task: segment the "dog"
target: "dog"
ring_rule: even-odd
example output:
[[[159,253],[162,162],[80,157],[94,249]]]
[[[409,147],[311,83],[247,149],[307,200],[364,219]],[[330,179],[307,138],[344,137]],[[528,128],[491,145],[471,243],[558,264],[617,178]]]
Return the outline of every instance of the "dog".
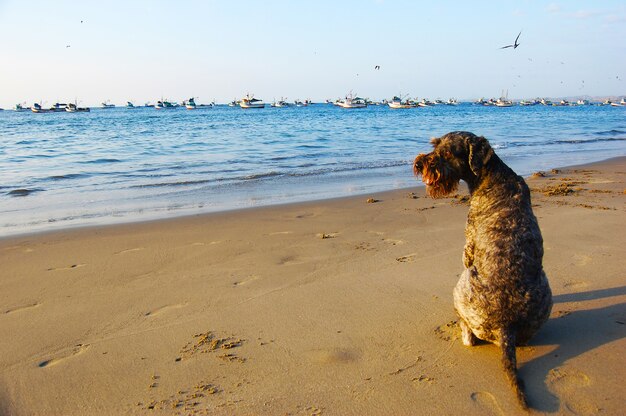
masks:
[[[516,345],[524,345],[549,317],[552,306],[551,290],[542,266],[543,240],[536,218],[532,211],[530,191],[523,178],[519,176],[498,157],[486,139],[469,132],[457,131],[431,140],[434,149],[431,153],[418,155],[413,162],[414,175],[422,177],[429,195],[436,198],[448,195],[456,190],[461,179],[466,182],[470,193],[470,204],[465,231],[466,242],[463,254],[464,270],[453,292],[454,305],[459,318],[463,345],[473,346],[479,339],[501,347],[503,368],[522,408],[527,409],[528,405],[523,382],[517,374]]]

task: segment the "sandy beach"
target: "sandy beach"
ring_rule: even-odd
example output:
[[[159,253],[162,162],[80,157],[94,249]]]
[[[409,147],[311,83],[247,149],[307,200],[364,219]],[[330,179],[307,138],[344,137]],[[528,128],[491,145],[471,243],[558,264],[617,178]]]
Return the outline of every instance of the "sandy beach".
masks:
[[[521,413],[502,371],[497,347],[487,344],[469,348],[462,345],[452,302],[452,290],[462,269],[463,232],[467,210],[467,195],[462,189],[456,197],[436,200],[426,197],[419,181],[414,188],[349,198],[237,211],[134,224],[69,230],[0,240],[0,415],[141,415],[145,414],[206,415],[508,415]],[[544,266],[554,294],[553,315],[528,346],[517,349],[519,372],[526,383],[532,414],[618,415],[624,410],[626,331],[626,157],[599,163],[550,171],[527,178],[544,241]]]

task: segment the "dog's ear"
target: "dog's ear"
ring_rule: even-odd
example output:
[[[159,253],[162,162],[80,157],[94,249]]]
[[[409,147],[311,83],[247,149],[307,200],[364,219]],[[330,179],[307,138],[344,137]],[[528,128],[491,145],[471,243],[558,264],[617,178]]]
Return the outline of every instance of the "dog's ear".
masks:
[[[482,137],[472,137],[468,139],[469,155],[468,161],[470,168],[474,174],[478,176],[484,165],[486,165],[494,153],[487,139],[481,136]]]
[[[441,142],[441,138],[433,137],[430,140],[430,142],[435,149]]]

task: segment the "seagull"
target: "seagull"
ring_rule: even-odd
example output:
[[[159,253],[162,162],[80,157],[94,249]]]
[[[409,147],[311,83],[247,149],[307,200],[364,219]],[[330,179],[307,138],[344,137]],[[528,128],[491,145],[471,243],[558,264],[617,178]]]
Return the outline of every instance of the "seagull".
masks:
[[[378,66],[377,64],[375,67],[375,70],[379,70],[380,68],[379,64]]]
[[[516,49],[520,44],[517,42],[521,34],[521,30],[515,40],[514,44],[510,45],[507,45],[500,48],[501,49],[502,49],[513,47],[511,48]]]
[[[70,45],[66,45],[66,48],[70,48],[72,46]]]

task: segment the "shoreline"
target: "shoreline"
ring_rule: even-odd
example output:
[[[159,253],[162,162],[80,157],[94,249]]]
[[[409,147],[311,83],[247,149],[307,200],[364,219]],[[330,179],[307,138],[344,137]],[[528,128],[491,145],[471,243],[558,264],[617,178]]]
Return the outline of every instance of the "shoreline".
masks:
[[[0,279],[0,353],[0,410],[10,414],[118,415],[161,414],[423,415],[431,414],[522,414],[501,370],[498,348],[486,343],[472,348],[461,346],[452,303],[452,290],[460,273],[467,205],[463,186],[456,197],[435,200],[424,196],[424,187],[416,179],[416,187],[324,200],[253,208],[134,223],[75,228],[0,239],[3,272]],[[626,216],[626,156],[569,167],[526,178],[544,240],[544,266],[556,301],[550,319],[528,345],[517,349],[518,367],[527,387],[532,413],[618,414],[622,406],[623,351],[626,346],[626,290],[623,279]],[[367,196],[379,200],[368,204]]]
[[[34,237],[57,233],[67,233],[94,230],[99,228],[120,227],[126,227],[136,225],[175,221],[182,221],[204,216],[225,215],[235,215],[252,210],[271,209],[277,209],[300,205],[330,203],[353,199],[360,199],[377,196],[382,197],[388,194],[410,192],[420,188],[423,192],[425,188],[424,184],[420,180],[416,179],[416,185],[414,186],[368,192],[343,196],[339,196],[302,201],[290,202],[281,202],[273,204],[227,209],[215,211],[201,212],[186,214],[175,214],[171,216],[143,219],[130,218],[125,221],[111,223],[97,224],[83,224],[71,225],[63,228],[34,231],[27,231],[4,236],[0,236],[0,242],[7,240]],[[555,167],[551,169],[573,169],[585,167],[591,167],[598,164],[608,164],[618,162],[623,159],[626,160],[626,156],[618,156],[610,158],[587,163]],[[532,176],[532,172],[527,175],[521,175],[526,180]],[[462,182],[459,187],[461,190],[465,186]]]

